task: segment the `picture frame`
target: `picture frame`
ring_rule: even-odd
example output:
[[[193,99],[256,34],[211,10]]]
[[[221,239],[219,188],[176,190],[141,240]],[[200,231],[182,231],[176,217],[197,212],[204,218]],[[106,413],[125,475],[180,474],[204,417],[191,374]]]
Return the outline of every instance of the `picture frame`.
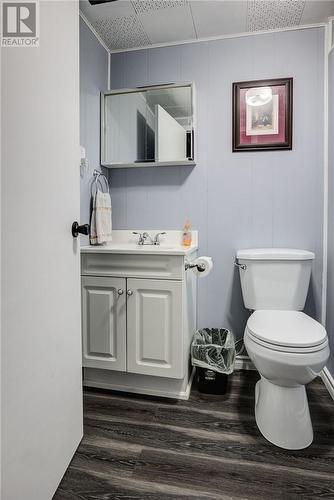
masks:
[[[277,79],[246,81],[233,83],[232,136],[232,152],[238,152],[292,150],[293,103],[293,78],[281,78]]]

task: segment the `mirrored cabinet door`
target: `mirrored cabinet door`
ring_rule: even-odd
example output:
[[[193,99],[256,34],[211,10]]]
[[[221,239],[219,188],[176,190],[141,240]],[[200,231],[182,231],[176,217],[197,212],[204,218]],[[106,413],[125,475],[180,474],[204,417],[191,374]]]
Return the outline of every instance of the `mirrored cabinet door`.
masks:
[[[179,84],[112,91],[101,94],[101,165],[112,168],[146,166],[173,165],[195,165],[195,97],[193,84]]]

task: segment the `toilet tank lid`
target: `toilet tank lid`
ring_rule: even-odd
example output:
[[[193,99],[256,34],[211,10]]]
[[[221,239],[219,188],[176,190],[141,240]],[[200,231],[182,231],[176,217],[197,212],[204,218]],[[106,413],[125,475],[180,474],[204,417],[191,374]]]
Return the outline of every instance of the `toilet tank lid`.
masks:
[[[254,249],[246,249],[237,251],[237,259],[258,260],[312,260],[315,258],[315,254],[310,251],[298,249],[280,248],[258,248]]]

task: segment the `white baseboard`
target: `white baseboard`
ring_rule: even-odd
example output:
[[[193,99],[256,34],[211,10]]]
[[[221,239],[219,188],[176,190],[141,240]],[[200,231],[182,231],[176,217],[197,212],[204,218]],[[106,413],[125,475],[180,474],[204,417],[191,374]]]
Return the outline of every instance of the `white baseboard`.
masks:
[[[147,395],[182,400],[188,400],[190,395],[193,380],[195,372],[194,367],[188,380],[188,375],[184,380],[170,379],[163,379],[160,377],[136,375],[125,373],[115,372],[104,370],[85,368],[84,373],[83,385],[89,387],[98,388],[123,392]]]
[[[256,370],[256,369],[249,357],[244,355],[240,355],[236,357],[235,365],[235,369],[238,370]]]
[[[334,399],[334,379],[333,377],[327,368],[325,367],[320,374],[320,376],[332,399]]]

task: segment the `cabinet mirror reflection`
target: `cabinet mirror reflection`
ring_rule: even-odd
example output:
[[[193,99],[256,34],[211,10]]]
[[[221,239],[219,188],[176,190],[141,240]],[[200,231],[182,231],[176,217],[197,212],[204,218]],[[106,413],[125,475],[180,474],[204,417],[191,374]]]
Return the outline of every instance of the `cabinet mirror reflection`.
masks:
[[[169,85],[112,91],[101,94],[101,165],[109,167],[125,167],[171,165],[194,165],[194,89],[193,84],[181,84],[179,85]]]

